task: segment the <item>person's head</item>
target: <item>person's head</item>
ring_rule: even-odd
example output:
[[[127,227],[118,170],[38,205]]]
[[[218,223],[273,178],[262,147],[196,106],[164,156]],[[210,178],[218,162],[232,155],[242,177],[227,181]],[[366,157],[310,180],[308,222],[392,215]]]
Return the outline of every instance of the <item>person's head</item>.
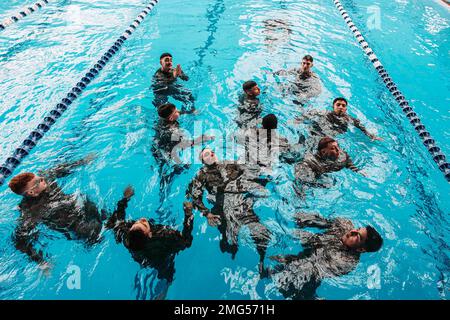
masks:
[[[260,93],[260,89],[255,81],[253,81],[249,80],[251,81],[246,81],[243,85],[243,89],[246,94],[253,97],[257,97]]]
[[[342,241],[345,246],[350,249],[354,250],[358,252],[375,252],[379,250],[382,246],[383,240],[379,233],[371,226],[367,226],[363,228],[355,229],[349,231],[342,237]]]
[[[128,233],[128,247],[134,251],[138,251],[144,249],[146,241],[153,236],[152,235],[151,228],[149,223],[146,218],[141,218],[133,223]]]
[[[262,125],[263,129],[271,130],[273,129],[277,129],[278,122],[277,118],[274,114],[270,114],[263,117],[262,121]]]
[[[160,62],[162,70],[167,72],[168,71],[171,69],[173,64],[172,59],[172,55],[169,53],[163,53],[160,57]]]
[[[328,159],[335,160],[339,157],[340,153],[340,149],[338,145],[337,141],[329,137],[324,137],[319,141],[318,148],[318,152],[321,157]]]
[[[313,57],[310,55],[305,55],[302,60],[302,71],[305,72],[310,72],[313,66]]]
[[[9,188],[15,193],[27,197],[38,197],[41,193],[47,189],[47,183],[44,178],[29,172],[25,172],[27,173],[22,173],[12,178],[9,184]]]
[[[167,104],[160,105],[158,108],[158,115],[162,118],[168,121],[172,122],[177,121],[180,115],[180,111],[176,108],[174,104],[170,103],[165,103]]]
[[[346,114],[347,110],[347,107],[348,103],[346,99],[342,97],[337,97],[339,98],[334,99],[333,104],[333,108],[335,114],[340,115]]]
[[[202,163],[208,165],[212,165],[219,162],[217,155],[214,152],[214,151],[209,148],[206,148],[202,150],[199,157]]]

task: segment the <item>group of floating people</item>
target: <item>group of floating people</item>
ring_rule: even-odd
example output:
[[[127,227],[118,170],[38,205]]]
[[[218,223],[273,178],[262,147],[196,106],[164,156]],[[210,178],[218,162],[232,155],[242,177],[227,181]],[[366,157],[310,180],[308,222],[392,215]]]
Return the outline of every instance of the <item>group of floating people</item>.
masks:
[[[258,268],[261,278],[270,277],[286,299],[314,299],[322,280],[341,276],[350,273],[358,264],[361,254],[379,251],[384,241],[372,225],[356,228],[350,220],[341,217],[329,219],[314,213],[297,213],[292,217],[298,229],[295,235],[302,245],[302,251],[296,255],[276,255],[269,258],[277,262],[274,268],[265,267],[266,251],[273,234],[260,220],[254,209],[255,197],[271,182],[270,175],[265,174],[275,162],[274,156],[283,163],[295,166],[295,190],[301,196],[305,196],[306,188],[327,187],[320,177],[346,168],[361,174],[366,174],[354,165],[349,155],[339,147],[335,137],[346,132],[351,124],[373,140],[382,140],[367,130],[360,121],[347,113],[348,103],[345,98],[335,98],[331,110],[324,112],[305,112],[296,122],[315,118],[309,135],[300,137],[298,143],[292,144],[278,133],[278,118],[273,114],[262,116],[263,108],[258,97],[262,92],[255,81],[246,81],[243,85],[243,93],[239,103],[236,124],[242,130],[249,130],[263,139],[257,139],[257,156],[252,150],[247,138],[243,140],[246,161],[221,161],[212,148],[203,148],[198,156],[203,165],[186,189],[186,200],[183,204],[184,218],[182,230],[178,231],[171,226],[159,224],[151,218],[130,219],[126,217],[127,205],[135,194],[131,185],[126,188],[113,213],[101,210],[86,197],[81,204],[77,195],[64,193],[56,181],[70,174],[77,168],[91,162],[96,157],[91,155],[83,159],[62,164],[36,174],[29,172],[21,173],[10,180],[9,187],[13,192],[23,197],[19,205],[21,214],[13,238],[15,247],[45,270],[51,267],[48,256],[34,246],[38,240],[37,225],[43,224],[71,239],[83,241],[89,247],[101,242],[104,233],[111,229],[117,241],[128,249],[133,259],[143,267],[155,268],[159,279],[164,279],[170,284],[174,279],[176,254],[190,247],[193,240],[194,210],[199,211],[211,227],[217,227],[221,235],[219,243],[220,250],[231,254],[233,260],[238,250],[238,235],[242,227],[248,227],[259,256]],[[190,80],[179,65],[174,67],[171,53],[163,53],[160,58],[161,66],[153,76],[152,88],[159,118],[152,151],[159,168],[161,188],[165,193],[173,178],[190,166],[174,160],[174,149],[182,150],[214,140],[213,136],[204,135],[191,140],[179,133],[180,115],[196,113],[194,94],[179,82]],[[294,95],[304,97],[312,78],[315,84],[318,77],[313,71],[313,58],[307,54],[302,60],[300,68],[277,71],[273,76],[291,76],[295,78],[289,85]],[[169,97],[183,104],[181,110],[169,102]],[[303,229],[318,228],[323,232],[315,233]],[[206,192],[211,206],[203,201]],[[260,148],[268,151],[260,155]]]

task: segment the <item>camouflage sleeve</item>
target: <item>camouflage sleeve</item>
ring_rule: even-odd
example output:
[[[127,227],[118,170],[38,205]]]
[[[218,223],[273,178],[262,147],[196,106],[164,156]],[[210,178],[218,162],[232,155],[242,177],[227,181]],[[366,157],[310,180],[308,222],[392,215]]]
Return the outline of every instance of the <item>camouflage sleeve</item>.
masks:
[[[318,214],[297,213],[294,218],[297,225],[300,228],[312,227],[324,229],[329,228],[333,225],[333,220],[328,219],[324,218]]]
[[[361,170],[356,166],[354,164],[351,158],[347,153],[346,155],[346,168],[347,168],[353,171],[353,172],[357,172]]]
[[[350,117],[352,122],[354,126],[363,132],[364,134],[372,139],[375,136],[368,132],[364,125],[362,125],[360,120],[353,117]]]
[[[33,261],[37,263],[41,263],[45,262],[43,252],[35,249],[33,244],[37,239],[39,234],[37,230],[35,230],[36,226],[36,222],[31,219],[21,218],[19,224],[14,233],[13,240],[16,249],[24,253]]]
[[[204,186],[203,179],[203,173],[201,170],[195,177],[189,185],[186,195],[187,199],[192,199],[194,209],[195,209],[199,210],[205,217],[209,213],[209,209],[204,205],[203,200]]]
[[[189,77],[182,71],[181,75],[178,77],[184,81],[188,81],[189,79]]]
[[[84,158],[79,160],[60,164],[53,168],[39,172],[46,177],[51,180],[65,177],[71,174],[73,170],[80,166],[85,165],[89,162],[87,159],[88,158]]]
[[[123,241],[127,232],[127,224],[125,220],[126,210],[129,200],[128,198],[124,198],[118,201],[116,209],[108,220],[106,224],[106,229],[112,229],[114,233],[116,241],[118,243]]]

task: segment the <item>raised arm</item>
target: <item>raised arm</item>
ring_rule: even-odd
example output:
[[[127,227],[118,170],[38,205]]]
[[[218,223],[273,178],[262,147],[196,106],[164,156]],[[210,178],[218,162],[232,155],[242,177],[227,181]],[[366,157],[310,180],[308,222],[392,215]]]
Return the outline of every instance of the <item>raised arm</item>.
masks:
[[[134,195],[134,191],[132,187],[128,186],[125,190],[122,199],[118,201],[115,211],[113,213],[106,223],[105,227],[108,229],[113,229],[117,240],[119,238],[119,234],[125,222],[126,210],[130,198]]]

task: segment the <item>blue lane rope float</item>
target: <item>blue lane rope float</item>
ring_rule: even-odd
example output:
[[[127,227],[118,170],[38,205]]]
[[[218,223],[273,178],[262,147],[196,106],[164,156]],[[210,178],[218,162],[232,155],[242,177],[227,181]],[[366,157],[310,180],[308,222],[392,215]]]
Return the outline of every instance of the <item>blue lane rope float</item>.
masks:
[[[38,0],[34,5],[24,8],[19,12],[11,17],[7,18],[0,22],[0,31],[2,31],[8,27],[9,26],[17,22],[23,18],[40,9],[44,6],[50,2],[47,0]]]
[[[435,141],[422,123],[418,115],[414,112],[413,108],[409,104],[405,97],[395,84],[382,64],[369,46],[365,39],[357,28],[339,0],[333,0],[335,5],[341,14],[350,29],[353,33],[363,50],[366,54],[388,89],[396,100],[410,122],[413,126],[429,152],[433,159],[444,174],[446,179],[450,182],[450,165],[446,161],[446,156],[437,145]]]
[[[90,82],[93,81],[110,60],[120,49],[123,44],[132,34],[143,21],[153,8],[157,4],[159,0],[152,0],[147,7],[143,10],[126,30],[92,67],[86,73],[81,79],[56,106],[56,107],[47,114],[41,123],[37,126],[14,152],[11,156],[7,158],[4,164],[0,168],[0,187],[4,184],[6,178],[12,174],[14,170],[23,160],[37,144],[40,139],[49,131],[51,127],[70,105],[79,97]]]

